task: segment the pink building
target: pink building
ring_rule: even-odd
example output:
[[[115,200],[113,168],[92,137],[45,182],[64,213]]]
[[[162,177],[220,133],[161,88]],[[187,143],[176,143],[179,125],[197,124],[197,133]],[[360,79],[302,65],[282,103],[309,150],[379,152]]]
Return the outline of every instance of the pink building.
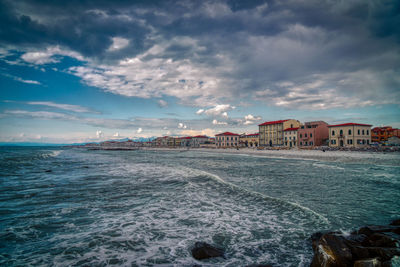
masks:
[[[300,126],[298,130],[298,145],[301,147],[314,146],[318,146],[325,145],[327,140],[329,139],[329,132],[328,125],[326,122],[322,121],[315,121],[313,122],[307,122]]]

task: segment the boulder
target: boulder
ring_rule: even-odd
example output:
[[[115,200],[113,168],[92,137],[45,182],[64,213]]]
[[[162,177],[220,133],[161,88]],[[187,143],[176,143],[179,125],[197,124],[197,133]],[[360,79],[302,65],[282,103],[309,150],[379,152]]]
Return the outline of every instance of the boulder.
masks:
[[[387,226],[365,226],[354,232],[351,235],[345,236],[337,232],[322,233],[320,232],[313,234],[311,238],[314,255],[311,265],[312,267],[321,266],[329,267],[338,266],[357,266],[361,267],[374,266],[393,266],[392,262],[398,259],[400,255],[400,227],[396,220]]]
[[[381,267],[381,262],[376,258],[372,258],[374,259],[359,260],[354,262],[354,267]]]
[[[220,248],[215,247],[205,242],[196,242],[194,247],[191,251],[192,255],[195,259],[199,260],[217,257],[224,257],[224,250]]]
[[[313,245],[314,251],[314,257],[311,264],[312,267],[323,266],[329,267],[338,266],[352,266],[352,254],[350,249],[345,242],[345,238],[335,233],[329,233],[323,235],[316,244]]]

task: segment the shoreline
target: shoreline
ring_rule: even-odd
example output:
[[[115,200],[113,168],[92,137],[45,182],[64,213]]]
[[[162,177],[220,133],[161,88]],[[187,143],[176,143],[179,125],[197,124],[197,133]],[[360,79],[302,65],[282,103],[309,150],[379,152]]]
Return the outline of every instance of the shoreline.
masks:
[[[306,160],[340,161],[355,162],[361,159],[384,161],[386,160],[384,159],[377,160],[377,155],[380,154],[379,158],[394,159],[400,161],[400,151],[393,151],[389,152],[381,151],[378,152],[374,151],[368,151],[362,150],[358,151],[350,150],[327,150],[323,151],[322,149],[271,149],[259,150],[255,148],[248,148],[232,149],[228,148],[224,149],[204,148],[192,148],[188,149],[184,148],[149,147],[102,147],[89,148],[87,147],[80,147],[89,150],[94,150],[99,151],[103,150],[110,151],[157,151],[161,152],[164,151],[180,153],[195,152],[202,153],[223,154],[249,156],[272,158],[299,159]]]

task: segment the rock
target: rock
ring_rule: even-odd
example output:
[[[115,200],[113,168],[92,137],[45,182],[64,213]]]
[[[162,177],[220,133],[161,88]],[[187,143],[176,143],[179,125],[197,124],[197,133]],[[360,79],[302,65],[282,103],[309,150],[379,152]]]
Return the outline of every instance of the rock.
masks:
[[[344,237],[341,236],[335,233],[329,233],[323,235],[317,243],[313,245],[314,253],[314,257],[311,264],[312,267],[323,266],[329,267],[338,266],[352,266],[352,260],[353,262],[352,254],[350,248],[346,245]]]
[[[205,242],[196,242],[194,247],[191,251],[193,257],[198,260],[206,259],[216,257],[224,257],[224,253],[223,249],[218,248],[211,245]]]
[[[393,238],[390,237],[390,236],[380,233],[375,233],[369,237],[369,241],[372,247],[397,247],[398,242]]]
[[[372,258],[374,259],[359,260],[354,262],[354,267],[381,267],[381,262],[376,258]]]
[[[382,261],[386,261],[390,260],[395,256],[400,256],[400,249],[398,248],[391,248],[373,247],[369,247],[368,250],[369,254],[374,257],[379,257]]]
[[[400,226],[400,219],[398,219],[393,221],[389,224],[395,226]]]
[[[52,172],[52,170],[48,169],[50,170],[45,170],[45,172]]]

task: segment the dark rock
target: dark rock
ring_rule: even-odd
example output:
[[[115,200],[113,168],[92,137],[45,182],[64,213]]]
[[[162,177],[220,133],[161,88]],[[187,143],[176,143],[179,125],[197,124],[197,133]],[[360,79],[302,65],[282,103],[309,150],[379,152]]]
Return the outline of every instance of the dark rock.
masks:
[[[350,249],[345,242],[345,238],[337,234],[333,233],[329,233],[323,235],[317,243],[318,244],[313,245],[314,251],[314,257],[311,264],[312,267],[323,266],[352,266],[353,259],[352,254]]]
[[[374,257],[379,257],[382,261],[386,261],[390,260],[395,256],[400,256],[400,249],[398,248],[391,248],[373,247],[369,247],[368,250],[370,255]]]
[[[398,241],[385,234],[379,233],[375,233],[369,237],[369,240],[372,247],[397,247]]]
[[[355,267],[381,267],[381,262],[376,258],[372,258],[374,259],[368,259],[355,261],[354,266]]]
[[[45,172],[49,172],[48,173],[53,171],[49,169],[50,170],[45,170]]]
[[[389,224],[395,226],[400,226],[400,219],[398,219],[393,221]]]
[[[369,236],[375,233],[391,232],[396,230],[400,227],[392,226],[379,226],[373,225],[375,226],[368,226],[360,228],[358,231],[352,233],[363,234]]]
[[[223,249],[215,247],[207,243],[203,242],[196,242],[194,247],[191,251],[193,257],[198,260],[206,259],[216,257],[224,257],[224,253]]]
[[[350,246],[350,248],[353,258],[353,260],[358,260],[367,259],[371,257],[369,253],[369,251],[367,247],[361,246]]]

